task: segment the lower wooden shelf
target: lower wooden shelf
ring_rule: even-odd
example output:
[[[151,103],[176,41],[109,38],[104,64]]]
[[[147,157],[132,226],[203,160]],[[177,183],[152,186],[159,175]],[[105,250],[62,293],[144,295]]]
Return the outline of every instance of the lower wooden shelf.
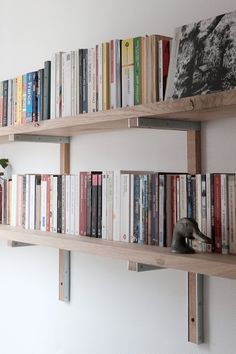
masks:
[[[26,230],[4,225],[0,225],[0,239],[5,240],[9,240],[27,243],[34,245],[38,245],[73,251],[89,253],[91,254],[151,265],[167,268],[192,272],[208,275],[234,279],[236,279],[236,255],[205,254],[181,255],[171,253],[169,248],[164,248],[160,247],[134,244],[112,241],[108,241],[100,239],[83,236],[74,236],[31,230]]]

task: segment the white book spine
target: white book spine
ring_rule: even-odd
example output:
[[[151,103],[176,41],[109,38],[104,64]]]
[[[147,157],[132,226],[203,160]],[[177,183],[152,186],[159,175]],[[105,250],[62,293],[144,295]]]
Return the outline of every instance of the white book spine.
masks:
[[[70,232],[70,186],[71,184],[70,175],[66,175],[66,234],[69,234]]]
[[[222,253],[224,254],[228,254],[229,252],[229,243],[228,224],[228,205],[227,194],[228,196],[227,189],[227,175],[225,174],[221,174],[221,224],[222,244]]]
[[[17,208],[16,222],[16,226],[21,227],[22,225],[22,217],[23,199],[23,177],[22,175],[18,175],[17,178],[17,197],[16,204],[17,202],[16,210]]]
[[[57,176],[53,176],[53,221],[52,219],[53,225],[53,232],[57,233]]]
[[[55,117],[57,118],[61,117],[62,113],[62,101],[61,103],[62,97],[62,54],[63,53],[59,52],[57,54],[56,52],[55,69],[56,67],[55,82],[56,80],[55,89],[55,97],[56,101],[55,110]]]
[[[36,229],[35,228],[35,195],[36,191],[35,180],[35,175],[30,175],[30,201],[29,216],[30,214],[29,221],[29,228],[32,230]]]
[[[114,171],[114,198],[113,217],[113,240],[116,241],[120,241],[120,171]]]
[[[120,181],[120,193],[121,197],[120,212],[120,229],[121,241],[128,242],[129,242],[130,221],[130,174],[121,174]]]
[[[77,175],[74,176],[75,192],[74,198],[75,210],[75,217],[74,215],[75,223],[75,232],[74,230],[75,235],[79,235],[79,176]]]
[[[89,113],[92,112],[92,50],[90,47],[88,50],[88,111]]]
[[[92,91],[92,112],[96,112],[96,108],[97,104],[96,99],[96,86],[97,88],[96,79],[96,48],[92,48],[92,89],[91,87]]]
[[[75,231],[75,177],[76,176],[72,175],[70,177],[71,182],[70,195],[70,234],[73,235],[74,235]]]
[[[55,77],[56,73],[56,55],[55,53],[52,57],[51,62],[51,101],[50,106],[51,104],[50,111],[50,118],[53,119],[56,117],[55,112],[55,101],[56,103],[55,96],[55,85],[56,81]]]
[[[107,239],[107,173],[105,170],[102,174],[102,239]]]
[[[41,231],[46,231],[46,204],[47,186],[47,182],[42,177],[41,184]]]
[[[71,52],[67,52],[69,53],[63,53],[62,56],[62,116],[66,117],[67,116],[71,116],[71,106],[72,100],[71,102],[72,96],[71,90],[72,86],[72,80],[71,75],[72,71],[72,67]]]
[[[79,51],[78,49],[75,53],[75,67],[76,85],[76,114],[78,115],[80,112],[80,78],[79,61]]]
[[[107,206],[106,211],[107,215],[106,226],[107,224],[106,230],[107,228],[106,235],[107,239],[109,240],[113,240],[113,207],[114,183],[114,175],[113,171],[109,171],[107,172],[106,189],[106,202]]]
[[[101,111],[102,111],[103,107],[103,71],[103,49],[102,44],[99,44],[98,47],[98,110]]]
[[[29,209],[30,205],[29,207],[30,197],[30,175],[27,174],[26,177],[26,187],[25,204],[25,229],[29,229]]]
[[[76,51],[72,51],[71,54],[71,115],[74,116],[75,116],[77,111],[76,106],[77,93],[76,90],[77,90],[76,83]]]
[[[186,175],[181,175],[179,176],[180,184],[180,218],[187,217],[187,186]]]
[[[18,176],[16,175],[12,175],[12,186],[11,203],[12,207],[11,212],[11,223],[10,225],[15,227],[17,224],[17,180]]]

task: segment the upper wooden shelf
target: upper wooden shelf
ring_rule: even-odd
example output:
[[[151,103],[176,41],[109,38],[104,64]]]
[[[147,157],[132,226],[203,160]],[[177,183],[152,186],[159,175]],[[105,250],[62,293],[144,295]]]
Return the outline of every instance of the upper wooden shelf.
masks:
[[[132,244],[121,242],[110,241],[82,236],[74,236],[37,231],[26,230],[4,225],[0,225],[0,239],[16,241],[36,245],[47,246],[67,250],[82,252],[124,260],[167,268],[199,273],[214,276],[236,279],[236,256],[232,255],[227,256],[215,254],[204,254],[180,255],[171,253],[169,248],[163,248],[155,246],[151,246]]]
[[[196,96],[173,100],[117,109],[79,115],[72,117],[66,117],[39,122],[35,124],[29,124],[10,127],[4,127],[0,128],[0,141],[5,142],[9,141],[9,136],[16,134],[26,134],[52,136],[75,136],[83,132],[90,131],[101,131],[109,129],[121,129],[128,128],[128,120],[140,117],[149,117],[175,119],[189,121],[204,121],[228,117],[232,117],[236,115],[236,90],[231,90],[222,92]]]

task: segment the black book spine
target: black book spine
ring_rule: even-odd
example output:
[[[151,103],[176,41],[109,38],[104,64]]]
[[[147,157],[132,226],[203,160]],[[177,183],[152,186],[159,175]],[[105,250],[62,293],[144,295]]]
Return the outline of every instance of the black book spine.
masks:
[[[88,49],[83,49],[83,66],[82,70],[83,76],[83,93],[82,102],[83,108],[82,106],[83,112],[83,113],[87,113],[88,111]]]
[[[98,174],[98,178],[97,193],[97,237],[100,238],[102,237],[102,174]]]
[[[83,113],[83,49],[79,49],[79,112],[80,114]]]
[[[38,120],[38,98],[37,94],[38,90],[38,72],[33,72],[33,83],[32,106],[32,122],[37,122]]]
[[[50,109],[51,91],[51,61],[45,61],[44,66],[44,71],[43,90],[43,118],[41,119],[45,120],[50,119]]]
[[[39,71],[38,69],[38,84],[37,97],[37,101],[38,105],[37,106],[37,110],[38,120],[43,120],[43,103],[44,95],[43,97],[44,75],[44,69],[40,69]]]
[[[92,183],[91,206],[91,214],[92,216],[91,221],[92,235],[93,237],[97,237],[98,235],[98,174],[92,172]]]

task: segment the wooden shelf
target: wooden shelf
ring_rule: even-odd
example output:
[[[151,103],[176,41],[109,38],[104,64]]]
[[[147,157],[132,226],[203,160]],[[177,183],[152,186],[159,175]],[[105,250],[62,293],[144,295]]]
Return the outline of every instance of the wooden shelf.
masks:
[[[236,279],[236,256],[232,255],[204,254],[180,255],[171,253],[169,248],[165,248],[154,246],[139,245],[120,242],[110,241],[82,236],[72,236],[46,232],[26,230],[3,225],[0,225],[0,239],[9,240],[27,243],[35,245],[47,246],[66,250],[82,252],[124,260],[167,268],[199,273],[214,276]]]
[[[10,127],[2,127],[0,130],[0,142],[5,142],[9,141],[9,136],[16,134],[48,135],[53,136],[75,136],[83,132],[100,131],[114,129],[123,129],[128,128],[128,120],[140,117],[147,117],[175,119],[179,119],[189,121],[205,121],[209,120],[235,116],[236,112],[236,89],[228,91],[179,99],[136,106],[85,114],[73,117],[66,117],[39,122],[35,124],[29,124]]]

